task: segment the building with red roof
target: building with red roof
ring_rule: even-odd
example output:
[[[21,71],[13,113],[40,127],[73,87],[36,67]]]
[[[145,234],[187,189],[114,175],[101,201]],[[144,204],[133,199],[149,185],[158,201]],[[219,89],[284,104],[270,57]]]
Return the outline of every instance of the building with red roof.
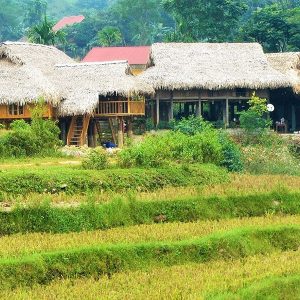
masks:
[[[96,47],[90,50],[83,60],[83,62],[100,62],[115,61],[124,60],[128,61],[128,62],[131,67],[133,74],[137,75],[138,74],[145,70],[150,56],[150,46],[133,46],[131,47]]]
[[[77,23],[80,23],[86,18],[82,15],[78,15],[80,16],[70,16],[62,18],[57,24],[53,26],[53,30],[56,31],[57,31],[65,27],[66,26],[70,26]]]

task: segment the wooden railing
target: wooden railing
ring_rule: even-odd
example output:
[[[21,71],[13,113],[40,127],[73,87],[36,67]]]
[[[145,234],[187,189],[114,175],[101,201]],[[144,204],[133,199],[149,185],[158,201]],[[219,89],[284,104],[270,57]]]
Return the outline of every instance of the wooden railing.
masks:
[[[145,113],[145,102],[143,101],[99,101],[98,107],[96,108],[95,113],[96,116],[115,116],[134,115],[144,115]]]

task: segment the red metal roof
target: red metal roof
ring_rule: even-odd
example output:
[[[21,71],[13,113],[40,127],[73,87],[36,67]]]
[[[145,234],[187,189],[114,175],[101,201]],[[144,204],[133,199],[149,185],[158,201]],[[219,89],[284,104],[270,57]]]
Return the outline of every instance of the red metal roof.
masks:
[[[133,65],[137,64],[138,66],[139,64],[143,65],[148,63],[150,52],[150,46],[136,46],[134,47],[96,47],[91,50],[90,51],[83,60],[83,62],[99,62],[110,61],[123,60],[127,60],[129,64]]]
[[[62,18],[55,26],[54,24],[53,30],[56,31],[57,31],[68,25],[72,25],[76,23],[80,23],[86,18],[82,15],[78,15],[80,16],[70,16]]]

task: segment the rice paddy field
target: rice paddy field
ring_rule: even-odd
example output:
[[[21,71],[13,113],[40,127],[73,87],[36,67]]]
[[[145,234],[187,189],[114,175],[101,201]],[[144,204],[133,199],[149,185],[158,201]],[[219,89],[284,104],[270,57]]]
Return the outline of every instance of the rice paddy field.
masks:
[[[224,182],[209,182],[191,186],[169,185],[149,190],[131,190],[76,193],[39,193],[32,191],[16,195],[8,190],[2,194],[0,217],[0,299],[300,299],[300,176],[231,174]],[[51,173],[78,168],[76,160],[54,159],[49,162],[22,161],[3,164],[3,170],[37,170],[41,172],[45,167]]]

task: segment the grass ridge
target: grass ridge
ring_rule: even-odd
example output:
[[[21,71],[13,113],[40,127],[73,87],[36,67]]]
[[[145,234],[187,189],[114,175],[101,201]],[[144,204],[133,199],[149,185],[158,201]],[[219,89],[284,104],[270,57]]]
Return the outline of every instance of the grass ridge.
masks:
[[[129,269],[142,269],[151,266],[172,265],[190,262],[205,262],[220,259],[232,259],[246,257],[251,255],[271,253],[275,251],[297,250],[300,245],[300,226],[274,226],[262,229],[258,228],[239,229],[224,233],[213,234],[204,238],[175,242],[164,242],[114,245],[108,246],[88,247],[35,254],[14,259],[0,259],[0,280],[3,288],[14,288],[18,286],[31,286],[35,284],[45,284],[57,278],[71,278],[107,275],[110,276],[114,273]]]
[[[138,201],[133,199],[125,200],[119,198],[104,204],[90,203],[75,207],[64,208],[60,207],[53,207],[49,203],[26,207],[17,207],[11,211],[7,212],[4,211],[0,212],[0,235],[7,235],[17,233],[40,232],[62,233],[71,232],[88,231],[100,229],[106,229],[131,225],[150,224],[162,222],[191,222],[199,220],[214,220],[245,217],[262,216],[269,214],[300,214],[300,192],[290,192],[278,190],[270,193],[258,193],[251,195],[200,197],[168,201],[164,200],[156,201]]]

